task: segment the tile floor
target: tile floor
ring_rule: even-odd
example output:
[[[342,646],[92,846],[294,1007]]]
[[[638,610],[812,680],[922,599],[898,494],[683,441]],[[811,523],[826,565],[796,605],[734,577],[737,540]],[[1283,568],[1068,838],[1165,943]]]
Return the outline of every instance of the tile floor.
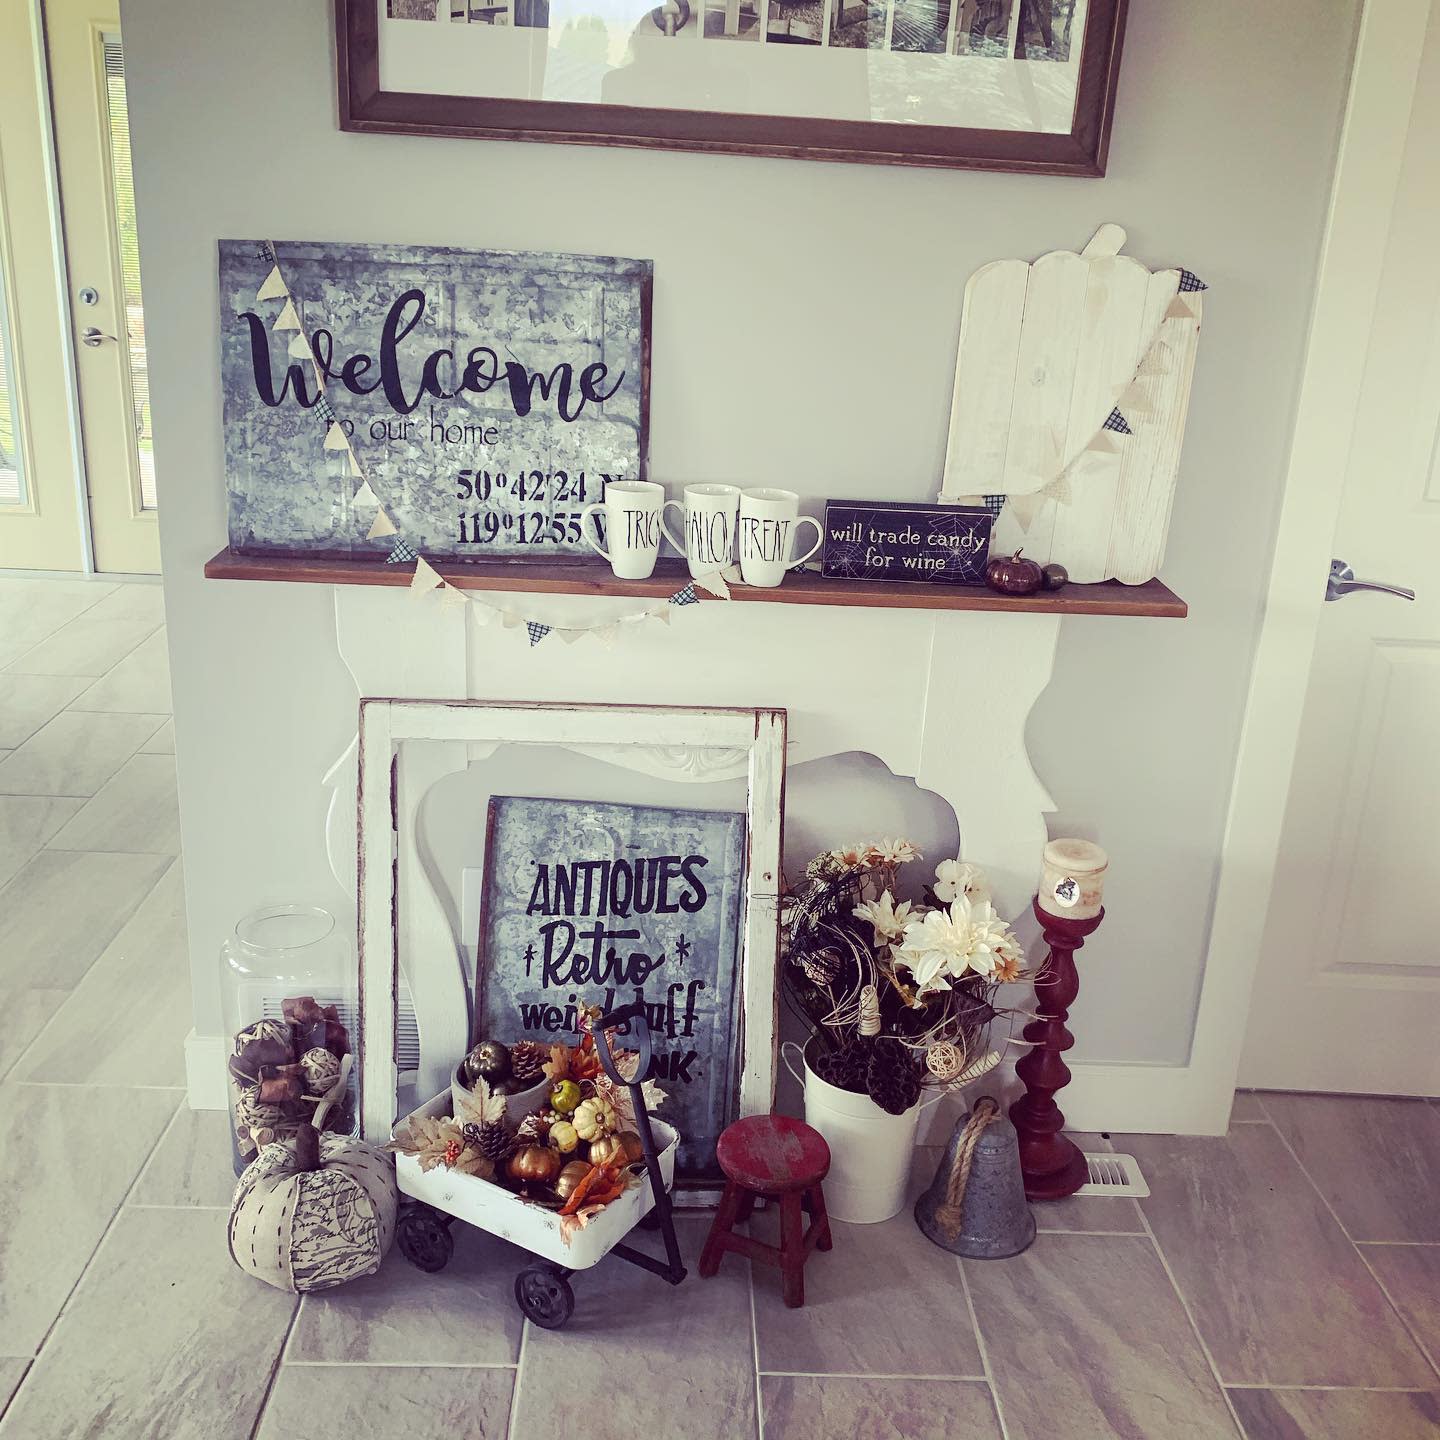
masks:
[[[562,1436],[800,1440],[884,1436],[904,1440],[1246,1437],[1250,1440],[1414,1440],[1440,1433],[1440,1108],[1422,1102],[1240,1094],[1226,1138],[1113,1137],[1140,1159],[1154,1192],[1148,1200],[1073,1199],[1037,1209],[1042,1233],[1028,1253],[1006,1262],[957,1262],[928,1245],[905,1213],[878,1227],[837,1226],[835,1250],[811,1260],[806,1309],[785,1311],[774,1275],[730,1257],[716,1281],[688,1280],[679,1292],[615,1260],[577,1281],[577,1317],[562,1335],[522,1325],[509,1291],[521,1255],[497,1239],[466,1231],[447,1272],[427,1278],[393,1255],[379,1275],[302,1303],[243,1278],[227,1258],[224,1217],[231,1184],[223,1116],[185,1108],[181,1043],[190,1023],[163,616],[157,587],[0,579],[0,1149],[7,1177],[0,1208],[0,1440],[166,1440],[334,1435],[412,1440]],[[693,1262],[705,1226],[687,1220],[681,1235]],[[927,1181],[937,1153],[920,1151],[914,1183]]]

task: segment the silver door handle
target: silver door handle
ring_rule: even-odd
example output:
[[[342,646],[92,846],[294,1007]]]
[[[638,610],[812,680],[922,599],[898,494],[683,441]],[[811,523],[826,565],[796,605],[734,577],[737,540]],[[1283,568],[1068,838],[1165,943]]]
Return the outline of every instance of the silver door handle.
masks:
[[[1416,598],[1415,591],[1407,587],[1381,582],[1358,580],[1348,562],[1333,558],[1326,586],[1325,601],[1335,601],[1356,591],[1372,591],[1390,594],[1412,601]]]
[[[116,341],[117,337],[101,331],[98,327],[91,326],[83,330],[81,334],[81,340],[84,345],[93,348],[100,346],[103,341]]]

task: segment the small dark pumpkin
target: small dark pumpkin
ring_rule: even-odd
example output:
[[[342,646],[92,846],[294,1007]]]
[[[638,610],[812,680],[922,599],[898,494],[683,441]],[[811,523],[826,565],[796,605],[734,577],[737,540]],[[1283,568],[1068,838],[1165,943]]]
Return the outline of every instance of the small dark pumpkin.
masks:
[[[1001,556],[990,559],[986,567],[985,576],[987,585],[998,593],[1019,596],[1026,596],[1038,593],[1044,582],[1043,570],[1036,562],[1024,557],[1018,549],[1012,556]]]

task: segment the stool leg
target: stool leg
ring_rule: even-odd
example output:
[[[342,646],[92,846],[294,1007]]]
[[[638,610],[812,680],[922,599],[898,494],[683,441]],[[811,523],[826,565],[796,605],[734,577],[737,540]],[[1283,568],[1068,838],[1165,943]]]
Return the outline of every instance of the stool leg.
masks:
[[[748,1221],[751,1216],[757,1197],[754,1192],[747,1190],[742,1190],[735,1218],[734,1224],[740,1224]]]
[[[807,1191],[807,1203],[814,1223],[817,1227],[816,1249],[823,1251],[832,1250],[832,1240],[826,1207],[821,1184],[816,1184]]]
[[[780,1197],[782,1291],[784,1302],[789,1308],[798,1308],[804,1305],[804,1291],[803,1270],[804,1262],[802,1198],[798,1191],[791,1191]]]
[[[721,1258],[726,1248],[724,1242],[731,1230],[742,1195],[741,1188],[733,1181],[728,1180],[701,1255],[698,1268],[701,1278],[711,1278],[717,1274]]]

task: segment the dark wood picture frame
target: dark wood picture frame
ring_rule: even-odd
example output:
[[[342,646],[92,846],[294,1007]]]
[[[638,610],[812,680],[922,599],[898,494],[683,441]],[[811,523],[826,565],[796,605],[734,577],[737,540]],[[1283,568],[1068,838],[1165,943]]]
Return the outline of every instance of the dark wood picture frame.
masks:
[[[849,162],[917,165],[1095,177],[1104,175],[1128,0],[1089,0],[1072,128],[1067,134],[713,112],[583,103],[458,96],[381,90],[379,78],[379,0],[335,0],[339,126],[344,131],[642,147]]]

